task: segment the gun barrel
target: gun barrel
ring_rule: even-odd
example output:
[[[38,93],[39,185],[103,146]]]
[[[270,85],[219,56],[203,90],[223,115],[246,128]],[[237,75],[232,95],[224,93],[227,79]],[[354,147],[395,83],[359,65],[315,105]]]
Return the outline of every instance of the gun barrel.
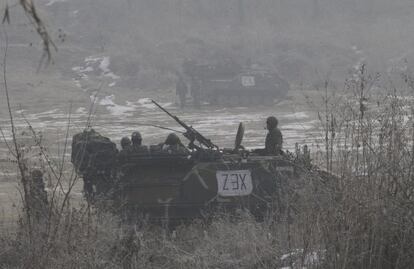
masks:
[[[173,115],[159,104],[156,101],[152,100],[151,101],[158,107],[168,115],[171,117],[184,128],[188,131],[188,130],[190,127],[188,126],[183,122],[176,116]]]
[[[171,117],[184,128],[185,128],[187,132],[183,135],[190,140],[194,141],[194,139],[198,141],[203,145],[211,149],[216,148],[214,149],[219,149],[219,147],[211,142],[212,141],[208,139],[202,135],[192,127],[188,125],[181,121],[178,117],[173,115],[154,100],[151,100],[152,102],[153,103],[168,115]]]
[[[176,116],[174,116],[169,112],[165,109],[159,104],[157,102],[153,100],[151,100],[152,102],[153,103],[163,111],[169,115],[170,116],[174,118]]]

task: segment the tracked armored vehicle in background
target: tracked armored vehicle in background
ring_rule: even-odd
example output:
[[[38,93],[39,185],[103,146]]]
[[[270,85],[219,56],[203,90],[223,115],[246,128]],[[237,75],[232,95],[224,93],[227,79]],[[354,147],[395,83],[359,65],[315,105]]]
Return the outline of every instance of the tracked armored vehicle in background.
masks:
[[[195,103],[202,103],[207,102],[214,105],[239,106],[252,106],[261,104],[268,105],[272,105],[275,99],[282,100],[286,97],[290,89],[289,83],[274,72],[266,69],[255,66],[243,67],[233,62],[229,61],[214,65],[202,64],[198,64],[191,61],[183,63],[183,72],[191,89],[190,94]]]
[[[186,124],[153,101],[156,105],[179,123],[186,131],[183,135],[190,140],[188,147],[182,146],[182,150],[164,149],[160,145],[149,146],[146,150],[132,151],[122,160],[114,161],[116,157],[112,142],[91,130],[75,135],[72,146],[72,161],[77,170],[83,177],[85,185],[85,193],[92,201],[98,197],[103,197],[114,202],[114,206],[125,221],[133,223],[147,218],[151,221],[163,221],[176,222],[203,217],[217,210],[232,211],[238,209],[247,209],[258,218],[264,218],[271,208],[277,205],[282,184],[288,180],[293,180],[301,175],[304,171],[287,158],[283,156],[264,156],[244,150],[241,145],[244,132],[243,124],[240,124],[237,134],[234,149],[221,149],[194,129]],[[94,193],[87,193],[92,189]],[[102,147],[97,146],[101,143]],[[106,152],[101,151],[105,148]]]

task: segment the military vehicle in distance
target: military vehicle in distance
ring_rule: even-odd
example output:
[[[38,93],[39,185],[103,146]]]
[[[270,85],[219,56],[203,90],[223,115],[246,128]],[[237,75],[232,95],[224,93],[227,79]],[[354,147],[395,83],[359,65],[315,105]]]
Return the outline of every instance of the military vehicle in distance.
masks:
[[[129,224],[147,218],[151,221],[166,221],[173,223],[196,218],[203,218],[219,209],[227,211],[232,211],[236,209],[248,209],[256,218],[263,219],[278,199],[278,193],[283,182],[299,177],[304,172],[295,163],[284,156],[265,156],[244,150],[241,144],[245,128],[240,124],[237,134],[234,149],[221,149],[193,128],[187,125],[154,101],[152,102],[180,124],[187,131],[183,134],[190,142],[188,146],[179,145],[179,150],[158,145],[143,147],[138,151],[131,150],[126,158],[118,159],[114,143],[92,130],[87,130],[74,136],[72,143],[72,162],[77,171],[82,175],[85,185],[85,194],[91,201],[101,196],[114,202],[114,208],[118,208],[118,212]]]
[[[221,63],[213,65],[205,64],[199,64],[192,61],[183,62],[183,72],[190,87],[190,94],[195,104],[207,102],[212,105],[227,106],[251,106],[263,104],[266,105],[273,105],[275,99],[280,100],[286,98],[287,94],[290,89],[289,83],[280,77],[275,73],[263,68],[253,65],[246,68],[231,61],[225,61]]]

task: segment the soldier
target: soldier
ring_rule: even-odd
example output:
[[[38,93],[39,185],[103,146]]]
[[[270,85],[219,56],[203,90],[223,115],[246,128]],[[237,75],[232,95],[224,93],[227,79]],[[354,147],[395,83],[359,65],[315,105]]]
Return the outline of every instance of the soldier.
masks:
[[[45,189],[45,185],[43,179],[43,174],[39,169],[35,169],[31,171],[31,175],[30,196],[30,202],[34,212],[33,213],[37,220],[40,220],[45,215],[47,208],[48,202],[47,197],[47,193]]]
[[[127,159],[127,157],[131,151],[132,149],[131,141],[129,137],[123,137],[120,142],[121,146],[121,150],[118,155],[118,161],[122,163],[123,162]]]
[[[144,145],[142,145],[142,137],[140,133],[141,132],[135,131],[137,132],[133,132],[131,136],[132,146],[132,150],[134,153],[147,154],[149,153],[148,147]]]
[[[137,132],[133,132],[131,136],[132,146],[133,149],[135,149],[142,145],[142,137],[140,133],[141,132],[135,131]]]
[[[174,133],[170,133],[167,137],[164,143],[165,146],[176,146],[181,144],[180,138]]]
[[[186,153],[188,152],[187,148],[183,145],[179,137],[174,133],[170,133],[167,137],[167,138],[163,145],[162,146],[162,150],[165,150],[169,152],[169,153],[173,152],[180,153]]]
[[[185,107],[186,97],[187,91],[188,93],[188,88],[186,83],[181,75],[179,73],[178,78],[178,79],[176,83],[176,96],[177,94],[180,100],[180,106],[181,108]]]
[[[191,94],[193,98],[193,104],[195,108],[199,108],[200,106],[200,96],[201,86],[200,81],[197,77],[193,76],[191,78]]]
[[[131,139],[130,139],[127,137],[122,137],[121,141],[120,142],[121,146],[121,150],[120,152],[124,151],[128,151],[131,147]]]
[[[282,153],[282,147],[283,139],[282,134],[278,127],[278,120],[273,116],[269,116],[266,121],[268,132],[265,142],[265,153],[268,155],[278,155]]]

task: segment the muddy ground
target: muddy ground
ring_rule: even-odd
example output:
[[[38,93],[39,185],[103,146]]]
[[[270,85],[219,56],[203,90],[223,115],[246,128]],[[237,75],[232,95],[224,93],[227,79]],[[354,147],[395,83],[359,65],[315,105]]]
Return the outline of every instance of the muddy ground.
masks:
[[[21,59],[21,53],[26,53],[33,57],[33,52],[24,47],[10,45],[9,58],[6,76],[19,143],[29,146],[34,144],[33,137],[29,125],[42,139],[42,144],[46,147],[53,162],[60,162],[65,152],[65,160],[70,160],[70,152],[71,136],[82,131],[88,123],[98,132],[116,142],[118,148],[120,139],[124,136],[128,136],[134,131],[141,131],[143,138],[143,143],[148,145],[162,143],[170,131],[152,126],[157,125],[180,131],[185,131],[175,121],[151,103],[151,99],[156,100],[172,113],[223,148],[232,148],[239,123],[243,122],[245,126],[244,146],[250,149],[264,147],[265,131],[265,119],[270,115],[277,116],[284,138],[284,149],[293,151],[295,143],[313,145],[319,136],[319,123],[316,113],[320,107],[314,103],[321,102],[323,93],[316,90],[304,90],[299,86],[293,84],[287,100],[275,100],[274,106],[240,107],[216,107],[205,104],[198,109],[191,106],[181,109],[176,103],[174,88],[164,88],[152,90],[138,88],[133,85],[125,86],[123,82],[124,75],[111,71],[111,57],[99,54],[85,57],[80,61],[73,63],[59,60],[62,54],[71,54],[68,49],[62,48],[52,64],[44,68],[38,69],[33,65],[13,59]],[[1,219],[5,222],[15,218],[20,199],[16,165],[10,161],[12,158],[7,145],[11,140],[10,121],[5,98],[2,98],[0,109],[0,126],[4,136],[0,141],[0,209]],[[73,195],[82,200],[82,184],[78,183]],[[71,68],[67,68],[67,64],[73,64]],[[2,97],[6,96],[2,88]],[[39,161],[33,165],[39,166]],[[71,169],[69,162],[67,169]]]
[[[248,148],[259,148],[264,146],[264,139],[266,134],[265,123],[266,116],[273,115],[278,117],[284,138],[284,148],[288,150],[294,150],[295,143],[312,145],[318,136],[318,120],[313,111],[304,103],[297,102],[302,93],[293,91],[288,100],[281,101],[272,106],[242,107],[224,108],[205,105],[198,109],[191,107],[180,109],[174,102],[174,94],[172,90],[144,92],[137,93],[135,99],[126,100],[114,94],[103,96],[98,96],[92,108],[93,113],[90,117],[91,105],[89,100],[81,104],[73,103],[71,113],[69,103],[64,103],[30,107],[26,106],[14,111],[20,141],[29,145],[34,143],[28,125],[32,126],[35,131],[42,135],[43,143],[47,148],[50,155],[55,161],[61,160],[66,144],[68,145],[65,156],[66,160],[70,160],[70,151],[71,137],[85,128],[89,118],[93,128],[119,145],[121,137],[128,136],[134,131],[140,131],[143,136],[143,144],[156,144],[162,142],[170,131],[152,126],[157,125],[180,131],[185,131],[174,120],[153,105],[150,100],[154,99],[158,101],[172,113],[210,139],[220,147],[233,148],[235,136],[239,122],[245,123],[245,133],[243,145]],[[16,207],[20,200],[17,182],[17,168],[10,160],[11,156],[6,144],[3,140],[0,144],[0,207],[5,221],[16,218]],[[11,135],[8,115],[2,112],[0,122],[6,140],[10,143]],[[82,199],[82,186],[80,181],[74,192],[74,196]],[[68,129],[70,139],[66,142],[66,133]],[[181,135],[182,141],[187,140]]]

